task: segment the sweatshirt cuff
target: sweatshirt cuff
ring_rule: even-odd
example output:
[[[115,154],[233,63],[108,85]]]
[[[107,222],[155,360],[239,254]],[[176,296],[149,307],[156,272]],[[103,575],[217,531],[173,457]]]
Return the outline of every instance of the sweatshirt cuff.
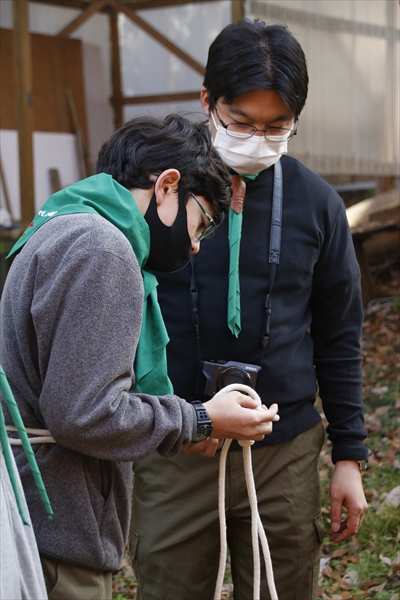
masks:
[[[194,407],[191,403],[189,403],[192,409],[193,415],[193,423],[192,434],[190,440],[194,440],[196,436],[198,423],[197,415],[196,411]]]
[[[367,448],[362,441],[352,438],[341,438],[343,439],[338,439],[333,442],[332,453],[332,461],[335,465],[337,461],[345,460],[364,460],[368,461],[369,453]]]

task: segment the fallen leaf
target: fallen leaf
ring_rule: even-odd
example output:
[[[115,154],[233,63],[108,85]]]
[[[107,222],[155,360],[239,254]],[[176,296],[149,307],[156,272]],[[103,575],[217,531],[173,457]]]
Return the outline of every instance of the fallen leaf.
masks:
[[[393,561],[389,558],[385,556],[381,553],[380,552],[379,557],[380,561],[384,564],[391,566],[392,562]]]
[[[369,591],[382,591],[384,590],[386,586],[386,582],[383,583],[383,584],[369,588]]]
[[[400,567],[400,550],[397,554],[396,558],[393,560],[392,565],[395,567]]]
[[[349,590],[350,588],[358,585],[358,572],[354,570],[350,570],[352,571],[348,571],[343,577],[342,580],[342,584],[343,588],[344,586],[348,587]]]
[[[340,548],[336,550],[331,554],[332,559],[333,558],[335,558],[343,556],[348,553],[348,548]]]
[[[377,432],[381,430],[382,428],[382,424],[378,416],[374,414],[367,414],[369,413],[365,414],[365,421],[364,425],[366,430],[372,432]]]

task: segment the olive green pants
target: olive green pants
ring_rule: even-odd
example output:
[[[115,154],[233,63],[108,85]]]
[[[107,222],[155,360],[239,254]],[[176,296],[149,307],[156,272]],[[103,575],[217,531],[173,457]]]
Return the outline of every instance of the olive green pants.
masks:
[[[212,459],[182,454],[172,459],[163,458],[156,454],[135,463],[133,506],[130,540],[130,551],[138,583],[137,600],[213,600],[218,569],[220,548],[220,535],[218,515],[218,486],[219,454]],[[259,511],[268,540],[272,558],[275,581],[279,600],[312,600],[316,597],[319,571],[320,549],[323,538],[323,526],[320,508],[320,486],[318,470],[318,458],[324,438],[324,428],[320,423],[293,439],[275,446],[260,448],[252,451],[253,470],[256,484]],[[227,532],[235,600],[253,600],[253,557],[251,537],[251,516],[244,475],[242,451],[228,452],[226,487],[226,510]],[[263,564],[261,588],[261,600],[270,598]]]
[[[111,600],[112,596],[112,573],[92,570],[87,568],[76,566],[41,555],[40,557],[47,591],[49,600]]]

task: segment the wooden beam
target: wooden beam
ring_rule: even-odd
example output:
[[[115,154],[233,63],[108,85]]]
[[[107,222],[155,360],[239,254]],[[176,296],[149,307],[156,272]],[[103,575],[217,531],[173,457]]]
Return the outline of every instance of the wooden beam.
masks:
[[[244,7],[244,2],[241,0],[231,0],[231,17],[232,23],[236,22],[240,20],[244,19],[245,14]]]
[[[182,5],[196,3],[202,3],[206,0],[143,0],[121,0],[134,11],[158,8],[165,8]],[[210,0],[213,1],[220,1],[218,0]]]
[[[100,11],[107,3],[108,5],[108,0],[96,0],[91,4],[79,15],[61,30],[59,32],[57,35],[59,37],[67,37],[74,31],[78,28],[95,13]]]
[[[84,0],[30,0],[30,2],[49,5],[53,6],[64,7],[74,9],[84,10],[90,5]]]
[[[20,203],[21,207],[21,227],[26,227],[32,220],[35,214],[34,197],[33,145],[33,104],[32,81],[31,49],[28,14],[28,0],[13,0],[13,47],[16,93],[17,125],[19,150]]]
[[[122,101],[124,105],[135,105],[152,103],[181,101],[198,100],[200,99],[200,91],[195,91],[193,92],[169,93],[161,94],[157,94],[142,96],[124,97]]]
[[[136,0],[131,1],[129,0],[125,4],[135,10],[142,10],[158,8],[166,8],[174,6],[184,5],[190,3],[195,3],[195,4],[204,2],[204,0]],[[30,0],[30,2],[62,7],[84,10],[91,4],[85,0]],[[105,6],[102,11],[106,12],[109,10]],[[218,0],[206,0],[209,1],[220,1]]]
[[[110,13],[109,20],[110,27],[111,53],[111,65],[112,87],[112,96],[111,101],[114,112],[114,127],[116,131],[123,123],[123,98],[121,73],[120,48],[118,22],[118,12],[113,9]]]
[[[167,38],[160,33],[144,20],[140,17],[130,8],[125,4],[119,0],[109,0],[109,4],[114,6],[116,10],[122,12],[137,25],[141,28],[158,42],[164,46],[168,50],[177,56],[189,66],[200,74],[204,76],[204,66],[190,56],[174,44]]]

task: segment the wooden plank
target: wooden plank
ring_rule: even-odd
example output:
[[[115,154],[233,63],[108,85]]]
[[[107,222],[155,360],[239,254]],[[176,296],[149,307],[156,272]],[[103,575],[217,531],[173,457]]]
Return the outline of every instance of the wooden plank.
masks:
[[[114,127],[116,131],[123,124],[123,97],[121,72],[120,49],[118,22],[118,11],[112,10],[109,17],[111,49],[111,65],[112,87],[112,96],[111,101],[114,112]]]
[[[8,212],[12,221],[14,221],[12,206],[9,193],[8,186],[5,174],[3,167],[1,156],[0,157],[0,174],[1,184],[3,188],[5,203],[7,212]]]
[[[59,122],[58,113],[60,109],[57,100],[57,93],[61,85],[62,69],[62,62],[57,60],[59,58],[58,53],[54,51],[52,40],[41,36],[34,39],[33,35],[31,36],[32,44],[33,88],[35,101],[34,112],[34,131],[57,131],[59,128]]]
[[[141,96],[123,97],[123,105],[135,105],[151,103],[166,102],[188,101],[193,100],[199,100],[200,96],[200,92],[198,90],[193,92],[168,93],[162,94],[157,94]]]
[[[13,49],[16,90],[16,104],[19,156],[19,163],[21,210],[21,226],[25,227],[30,223],[35,214],[34,199],[33,141],[33,98],[31,52],[31,48],[28,15],[28,0],[13,0]]]
[[[74,126],[74,130],[76,135],[78,158],[81,178],[83,179],[94,174],[95,170],[91,160],[90,154],[86,140],[81,127],[77,113],[73,96],[70,90],[67,90],[67,99],[70,111]]]
[[[69,117],[69,108],[67,103],[66,90],[70,90],[73,95],[77,116],[84,138],[88,140],[88,135],[86,117],[86,106],[84,84],[82,46],[81,40],[76,39],[57,38],[53,38],[55,43],[58,45],[58,50],[61,54],[63,62],[63,73],[64,81],[62,90],[63,98],[63,109],[60,113],[64,119],[68,119],[67,123],[68,131],[74,132],[74,125]]]
[[[61,190],[62,188],[60,180],[60,177],[58,169],[52,168],[53,169],[49,169],[49,175],[51,184],[52,194],[53,194]]]
[[[12,30],[0,29],[0,81],[1,85],[0,102],[0,129],[17,129],[17,120],[15,96],[15,72],[13,60],[13,37]]]
[[[79,15],[74,19],[57,34],[58,37],[67,37],[74,31],[78,28],[95,13],[100,11],[108,2],[107,0],[95,0],[92,4],[88,5],[88,7]]]
[[[65,91],[70,88],[75,98],[76,108],[83,133],[87,136],[86,111],[84,87],[82,51],[82,44],[81,40],[35,34],[31,34],[33,82],[34,112],[33,123],[34,131],[74,133],[74,128],[69,112]],[[13,35],[11,30],[0,29],[0,69],[1,77],[0,112],[0,129],[17,129],[17,122],[15,100],[15,71],[13,61]]]
[[[136,14],[133,10],[119,0],[109,0],[109,4],[114,6],[116,10],[122,12],[137,25],[145,31],[149,35],[171,52],[180,58],[183,62],[202,75],[204,75],[204,66],[194,59],[155,29],[147,22]]]
[[[241,0],[231,0],[231,18],[232,22],[236,22],[240,20],[244,19],[245,13],[244,6],[244,2]]]

